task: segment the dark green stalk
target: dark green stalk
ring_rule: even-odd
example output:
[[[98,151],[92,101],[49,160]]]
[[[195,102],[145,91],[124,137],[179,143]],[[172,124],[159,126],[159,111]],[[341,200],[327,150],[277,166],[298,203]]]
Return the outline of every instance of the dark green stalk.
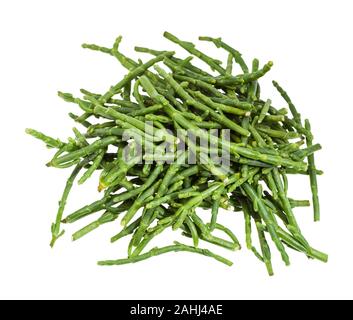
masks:
[[[194,223],[190,218],[191,217],[186,217],[185,222],[189,230],[193,240],[193,244],[195,248],[197,248],[199,243],[199,237],[197,229]]]
[[[267,268],[269,275],[273,274],[270,249],[267,236],[267,231],[287,266],[289,261],[285,246],[304,253],[310,258],[327,261],[327,255],[312,248],[302,234],[294,215],[293,208],[310,205],[309,200],[296,200],[288,197],[288,174],[304,174],[310,176],[315,221],[319,220],[319,208],[316,175],[323,173],[315,168],[314,153],[322,147],[314,143],[309,121],[302,125],[300,115],[285,91],[275,81],[273,84],[288,104],[293,117],[289,118],[287,108],[277,109],[269,99],[262,99],[258,79],[265,75],[273,65],[271,61],[260,68],[258,59],[253,59],[250,72],[239,52],[218,38],[200,37],[200,40],[208,41],[228,52],[226,65],[197,49],[194,45],[165,32],[164,36],[192,54],[183,58],[176,57],[173,52],[136,47],[136,51],[152,54],[154,57],[145,63],[140,59],[134,60],[118,51],[123,37],[117,37],[111,49],[86,43],[82,47],[112,55],[129,72],[104,94],[81,89],[82,98],[63,92],[57,93],[64,101],[76,104],[84,111],[80,116],[70,113],[70,118],[84,126],[86,132],[73,128],[73,136],[63,141],[55,139],[33,129],[26,129],[27,133],[42,141],[50,148],[56,148],[53,159],[46,165],[59,168],[75,167],[66,184],[52,228],[52,246],[63,233],[60,223],[72,223],[97,212],[101,215],[72,235],[75,241],[104,224],[114,221],[124,212],[121,222],[124,228],[111,238],[112,242],[130,234],[127,259],[100,261],[100,265],[114,265],[137,262],[153,256],[173,251],[187,251],[210,256],[230,266],[231,262],[207,250],[197,248],[200,240],[231,250],[240,249],[240,243],[231,230],[218,222],[219,208],[244,213],[246,245]],[[86,171],[77,183],[82,184],[98,170],[100,174],[98,191],[104,190],[104,197],[79,209],[62,219],[66,203],[75,178],[83,167]],[[170,227],[181,230],[182,235],[192,238],[193,247],[178,243],[144,253],[150,242]],[[214,75],[192,64],[193,55],[197,57],[219,74]],[[253,245],[251,230],[253,222],[257,229],[260,252]],[[203,221],[198,214],[197,208],[207,210],[211,216]],[[242,67],[242,73],[233,75],[233,61]],[[170,73],[158,66],[159,61],[169,68]]]
[[[279,238],[276,225],[272,219],[271,218],[270,214],[267,209],[263,202],[258,196],[256,192],[250,184],[246,183],[244,183],[242,187],[248,196],[252,201],[253,203],[257,203],[258,208],[258,212],[261,217],[261,219],[265,222],[272,239],[274,242],[277,248],[281,254],[282,258],[286,265],[290,264],[288,255],[287,254],[283,245]]]
[[[139,196],[128,210],[126,214],[124,216],[121,221],[121,226],[126,226],[129,222],[135,215],[140,208],[152,197],[158,188],[161,182],[160,180],[158,181],[148,188],[142,193]]]
[[[111,238],[111,241],[112,243],[115,242],[120,239],[128,235],[133,233],[135,229],[139,226],[141,220],[141,216],[140,218],[138,218],[133,222],[131,223],[127,226],[123,228],[121,232],[120,232],[116,235]]]
[[[283,98],[287,103],[295,121],[300,124],[301,122],[301,116],[297,111],[295,106],[294,105],[286,92],[276,81],[272,81],[273,84]]]
[[[238,125],[226,117],[221,115],[217,113],[213,110],[204,105],[205,104],[200,103],[194,99],[174,80],[171,75],[168,74],[162,69],[157,66],[155,66],[156,71],[167,81],[180,96],[184,99],[186,103],[200,110],[207,112],[218,122],[224,125],[230,129],[240,134],[245,136],[249,136],[250,134],[249,132]]]
[[[118,265],[138,262],[156,256],[166,253],[171,252],[178,252],[183,251],[195,253],[210,257],[215,259],[229,266],[233,264],[232,262],[220,256],[213,253],[207,249],[201,249],[177,243],[177,244],[160,248],[154,248],[150,251],[144,254],[139,255],[132,257],[124,259],[114,260],[98,261],[98,265],[104,266],[113,265]]]
[[[141,222],[136,230],[132,239],[132,242],[135,247],[138,246],[146,231],[155,218],[156,213],[158,208],[149,209],[145,208],[143,211],[141,218]]]
[[[89,215],[104,209],[107,201],[109,197],[105,195],[102,199],[95,201],[89,205],[87,205],[77,210],[71,214],[66,217],[62,222],[65,223],[72,223],[76,221]]]
[[[284,139],[291,139],[300,138],[300,134],[299,134],[295,132],[286,131],[278,130],[273,129],[267,126],[262,125],[258,125],[256,126],[257,130],[258,130],[269,135],[270,137]]]
[[[194,211],[191,215],[192,215],[192,219],[193,221],[200,231],[200,238],[203,240],[208,242],[225,248],[233,251],[241,249],[238,241],[233,242],[231,242],[218,237],[213,236],[210,232],[208,227],[203,222],[196,214]],[[232,239],[233,241],[233,236]]]
[[[75,241],[81,238],[87,234],[98,228],[100,226],[107,223],[114,221],[118,218],[120,213],[126,210],[132,204],[128,202],[124,203],[123,203],[116,208],[114,208],[114,212],[108,210],[113,210],[110,208],[99,218],[81,229],[76,232],[72,235],[72,240]]]
[[[301,252],[304,252],[307,256],[312,258],[317,259],[323,262],[327,262],[328,258],[327,254],[321,252],[312,248],[310,248],[311,250],[309,251],[298,241],[295,239],[288,233],[281,228],[278,228],[278,233],[281,238],[286,244],[295,249]]]
[[[275,167],[272,171],[272,175],[278,191],[278,196],[282,205],[282,207],[286,214],[290,225],[291,225],[300,232],[300,230],[292,210],[289,200],[286,195],[283,186],[278,169]]]
[[[246,200],[242,198],[239,198],[239,200],[241,204],[244,216],[245,226],[246,245],[248,250],[251,250],[253,246],[252,243],[251,230],[252,232],[251,221],[251,216],[250,209]]]
[[[158,62],[163,60],[166,57],[171,56],[175,53],[173,52],[166,52],[150,60],[144,64],[138,66],[134,69],[124,76],[124,78],[115,85],[110,88],[105,94],[100,97],[99,102],[103,104],[105,103],[123,88],[130,82],[137,77],[141,75],[147,71],[150,67]]]
[[[255,80],[249,84],[249,88],[247,94],[247,100],[251,102],[257,100],[256,94],[257,92],[258,86],[259,86],[257,81]],[[259,68],[259,60],[255,58],[252,63],[252,73],[257,72]]]
[[[205,76],[210,76],[210,74],[203,70],[197,67],[190,63],[190,59],[184,60],[177,58],[173,56],[174,57],[171,57],[165,58],[182,69],[183,68],[187,69],[195,73],[198,73]],[[152,55],[157,56],[167,51],[161,51],[137,46],[134,48],[136,52],[140,52],[152,54]]]

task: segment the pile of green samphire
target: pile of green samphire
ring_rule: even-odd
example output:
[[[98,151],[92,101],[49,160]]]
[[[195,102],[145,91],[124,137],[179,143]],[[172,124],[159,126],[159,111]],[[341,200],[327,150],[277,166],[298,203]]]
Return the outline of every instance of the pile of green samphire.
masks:
[[[272,68],[272,61],[260,66],[256,58],[249,68],[240,53],[218,38],[199,37],[228,52],[228,59],[224,64],[197,49],[192,43],[180,40],[166,31],[164,37],[185,49],[191,55],[184,58],[177,58],[174,52],[135,47],[135,51],[153,56],[146,62],[133,60],[119,51],[121,36],[117,38],[112,49],[84,43],[83,48],[104,52],[117,59],[128,71],[122,79],[101,95],[81,88],[82,98],[75,97],[71,94],[59,92],[59,96],[66,101],[77,105],[84,112],[79,115],[69,113],[70,118],[83,127],[83,131],[73,128],[74,135],[65,142],[51,137],[32,129],[26,129],[27,133],[43,141],[48,147],[58,149],[53,158],[47,165],[56,168],[74,167],[63,193],[55,221],[52,225],[52,246],[63,233],[62,226],[101,212],[95,220],[73,234],[73,241],[78,239],[102,225],[120,219],[122,230],[111,238],[111,243],[130,235],[127,259],[100,261],[98,265],[117,265],[136,262],[172,251],[186,251],[208,256],[228,265],[233,263],[207,249],[198,248],[200,240],[234,251],[240,249],[239,241],[229,228],[219,223],[217,217],[220,208],[244,213],[246,246],[265,264],[269,274],[273,275],[270,246],[267,241],[271,239],[285,264],[289,265],[288,248],[304,253],[308,257],[327,262],[327,255],[312,248],[301,232],[292,209],[301,206],[309,206],[309,200],[296,200],[287,195],[289,174],[306,175],[311,187],[315,221],[319,220],[319,208],[317,178],[322,172],[316,169],[313,154],[322,147],[313,143],[309,120],[303,121],[287,94],[277,82],[273,81],[273,85],[289,106],[289,114],[286,108],[275,109],[270,99],[261,99],[258,80]],[[97,200],[64,217],[64,209],[75,178],[85,169],[77,184],[83,184],[97,170],[101,171],[98,190],[102,193]],[[192,241],[193,245],[187,245],[179,242],[145,251],[151,241],[168,228],[179,231]],[[201,60],[210,68],[206,72],[192,62],[193,56]],[[252,229],[257,233],[259,249],[254,248]],[[234,75],[232,70],[234,61],[241,71]],[[207,216],[200,209],[209,210],[209,219],[200,218]],[[223,157],[228,161],[217,161]]]

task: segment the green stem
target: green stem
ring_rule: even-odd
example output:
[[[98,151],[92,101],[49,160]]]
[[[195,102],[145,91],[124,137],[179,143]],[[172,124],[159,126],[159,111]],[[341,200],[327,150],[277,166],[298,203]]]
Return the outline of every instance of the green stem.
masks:
[[[58,238],[62,236],[64,234],[64,230],[61,231],[61,222],[66,204],[68,197],[73,185],[73,183],[80,171],[91,159],[90,156],[82,161],[78,164],[76,166],[69,177],[67,181],[60,201],[59,202],[59,206],[56,217],[55,221],[52,225],[51,228],[52,238],[50,244],[51,247],[53,247]]]
[[[197,57],[203,61],[210,66],[212,70],[215,70],[221,74],[226,74],[226,70],[220,66],[220,65],[219,61],[214,59],[195,48],[195,45],[189,42],[183,41],[179,39],[175,36],[168,32],[164,32],[163,36],[169,40],[179,45],[191,54]]]
[[[131,263],[135,263],[152,257],[171,252],[178,252],[182,251],[195,253],[210,257],[231,267],[233,263],[227,259],[213,253],[207,249],[202,249],[184,245],[184,244],[177,243],[177,244],[164,247],[160,248],[154,248],[150,251],[144,254],[124,259],[112,260],[98,261],[98,265],[104,266],[119,265]]]
[[[314,211],[314,221],[319,221],[320,219],[320,207],[318,193],[317,176],[315,163],[314,154],[310,154],[309,156],[308,154],[308,169],[310,180],[310,184],[311,188],[313,205]],[[310,135],[305,137],[307,138],[306,139],[308,148],[312,147],[312,136]],[[311,129],[310,122],[306,118],[305,123],[305,127],[309,132]]]

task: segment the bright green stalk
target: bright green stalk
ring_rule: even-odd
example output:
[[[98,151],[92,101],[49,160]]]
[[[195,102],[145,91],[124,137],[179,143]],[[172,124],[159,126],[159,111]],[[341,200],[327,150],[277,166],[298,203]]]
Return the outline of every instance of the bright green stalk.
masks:
[[[219,91],[212,85],[208,83],[201,80],[178,74],[175,74],[174,77],[176,80],[183,81],[187,81],[188,83],[198,87],[203,90],[205,90],[207,91],[216,97],[220,98],[224,98],[224,95]]]
[[[312,198],[314,210],[314,221],[319,221],[320,219],[320,207],[319,202],[318,191],[317,180],[315,163],[314,154],[310,154],[309,156],[308,154],[308,170],[310,179],[310,183],[312,194]],[[310,135],[306,136],[306,140],[308,148],[312,147],[312,136]],[[308,119],[305,120],[305,121],[305,127],[309,132],[311,129],[310,123]]]
[[[269,114],[265,115],[265,116],[264,120],[268,122],[284,122],[285,118],[283,115],[267,115]]]
[[[69,114],[68,112],[69,117],[75,121],[75,122],[79,123],[85,127],[86,128],[88,128],[93,125],[92,124],[86,120],[93,114],[85,112],[80,116],[78,116],[70,112]]]
[[[189,212],[191,210],[201,203],[203,200],[212,195],[214,191],[221,187],[221,184],[217,183],[211,186],[201,194],[197,196],[191,198],[176,212],[176,216],[178,217],[174,225],[173,226],[173,230],[178,230],[176,229],[180,228]]]
[[[310,201],[308,200],[297,200],[289,198],[289,201],[292,208],[299,207],[309,207],[310,205]]]
[[[85,147],[89,145],[89,144],[84,136],[77,128],[73,128],[73,131],[75,135],[77,141],[77,145],[80,147]]]
[[[133,95],[136,100],[141,108],[145,108],[143,98],[142,98],[140,93],[139,92],[139,87],[140,85],[138,80],[136,80],[133,87]]]
[[[258,123],[261,123],[265,118],[271,105],[272,101],[269,99],[267,99],[261,110],[258,120]]]
[[[67,181],[60,201],[59,202],[59,206],[56,217],[55,221],[52,225],[51,228],[52,238],[50,244],[51,247],[53,247],[58,238],[62,236],[64,234],[64,230],[61,231],[61,222],[66,204],[68,197],[73,185],[73,183],[80,171],[91,159],[89,156],[88,158],[87,158],[83,160],[78,164],[76,166],[69,177]]]
[[[113,136],[109,136],[111,137],[106,137],[94,142],[92,144],[77,150],[67,153],[67,154],[57,158],[53,159],[49,164],[51,166],[55,167],[61,164],[62,164],[78,159],[82,157],[87,156],[97,151],[98,150],[106,147],[117,142],[118,138]]]
[[[310,157],[315,152],[322,149],[320,148],[322,148],[320,144],[314,144],[316,145],[311,145],[304,149],[301,149],[294,152],[290,155],[294,160],[299,161],[303,160],[306,157]]]
[[[118,136],[120,137],[123,135],[124,131],[124,129],[116,127],[107,127],[105,128],[96,128],[98,129],[91,128],[88,132],[86,136],[89,138],[98,137],[114,136]]]
[[[199,40],[204,41],[208,41],[213,42],[216,47],[218,48],[222,48],[229,52],[229,53],[233,55],[234,60],[239,64],[244,73],[248,73],[250,71],[249,70],[240,53],[240,52],[231,47],[225,43],[223,42],[221,38],[214,38],[202,36],[201,37],[200,35]]]
[[[256,94],[257,94],[258,87],[259,85],[257,80],[255,80],[250,83],[249,88],[247,94],[247,100],[251,102],[257,100]],[[253,73],[258,71],[259,67],[259,60],[255,58],[252,62],[252,71]]]
[[[86,180],[90,178],[95,171],[97,170],[100,165],[103,158],[107,150],[106,149],[102,149],[98,154],[94,160],[92,164],[83,175],[80,179],[79,178],[78,184],[83,184]]]
[[[199,174],[200,169],[198,165],[191,165],[191,166],[181,171],[180,171],[171,179],[170,184],[170,185],[182,180],[186,178],[197,174],[198,172]]]
[[[259,147],[266,147],[267,145],[266,143],[255,127],[251,124],[248,125],[248,130],[249,130],[253,138],[256,142]],[[256,115],[255,120],[257,117]]]
[[[150,106],[152,107],[148,107],[138,110],[134,111],[130,113],[129,114],[130,117],[133,117],[142,116],[155,113],[157,111],[162,109],[164,107],[161,105],[155,104],[157,105]]]
[[[59,148],[57,149],[63,148],[66,144],[62,142],[58,139],[55,139],[40,132],[36,130],[27,128],[25,131],[25,132],[33,137],[42,141],[49,147],[54,148]]]
[[[186,152],[183,152],[176,160],[174,163],[170,164],[162,180],[162,182],[159,187],[157,192],[156,197],[162,197],[166,192],[170,183],[170,182],[175,175],[180,169],[180,166],[185,163],[186,157]]]
[[[230,53],[229,52],[227,60],[226,73],[228,75],[232,75],[233,65],[233,55]]]
[[[240,116],[245,116],[249,117],[251,114],[251,112],[222,104],[220,103],[215,102],[210,98],[206,96],[199,91],[194,92],[192,91],[188,91],[189,93],[193,95],[199,99],[208,106],[216,110],[220,110],[226,113],[228,113]]]
[[[217,223],[215,225],[215,229],[219,230],[223,232],[227,235],[228,235],[231,240],[233,241],[235,246],[239,249],[241,249],[241,245],[240,245],[239,241],[232,231],[221,224]]]
[[[253,107],[251,103],[244,101],[239,101],[235,99],[231,99],[224,96],[222,97],[210,97],[213,101],[218,103],[234,107],[249,111],[253,110]]]
[[[197,57],[203,61],[211,67],[211,69],[216,71],[220,73],[221,74],[226,74],[226,70],[222,67],[220,65],[219,61],[214,59],[203,53],[195,48],[195,45],[189,42],[183,41],[179,39],[175,36],[168,32],[164,32],[163,36],[169,40],[179,45],[191,54]]]
[[[229,185],[228,188],[228,192],[233,192],[238,188],[243,185],[246,181],[250,180],[259,172],[259,168],[252,168],[248,173],[246,176],[244,176],[237,178],[232,184],[232,180],[230,178],[227,183]]]
[[[113,197],[112,200],[113,203],[117,203],[137,196],[143,192],[151,186],[158,178],[163,169],[163,165],[157,165],[149,176],[145,183],[141,186],[130,191],[127,191],[118,195]]]
[[[220,199],[221,201],[220,197],[217,197],[217,199],[214,199],[212,204],[211,217],[211,221],[209,227],[211,232],[212,231],[215,229],[217,223],[218,211],[219,213]]]
[[[110,48],[102,47],[104,46],[99,46],[94,44],[90,44],[84,43],[83,45],[82,43],[82,48],[89,49],[95,51],[97,51],[102,52],[107,54],[112,55],[112,50]]]
[[[89,113],[91,114],[93,110],[89,102],[78,98],[76,98],[70,93],[65,93],[58,91],[58,96],[61,97],[64,101],[77,104],[84,112]]]
[[[110,53],[111,54],[118,59],[118,60],[121,64],[123,66],[129,70],[132,70],[138,66],[138,63],[129,58],[128,58],[119,52],[119,46],[122,40],[122,36],[118,36],[115,41]]]

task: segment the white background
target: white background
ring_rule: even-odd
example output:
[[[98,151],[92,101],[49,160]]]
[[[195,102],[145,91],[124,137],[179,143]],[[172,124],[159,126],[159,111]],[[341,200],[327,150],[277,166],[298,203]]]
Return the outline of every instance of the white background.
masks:
[[[0,88],[1,92],[0,221],[0,298],[26,298],[171,299],[290,299],[353,298],[352,189],[352,61],[353,1],[329,1],[145,1],[15,1],[0,2]],[[317,157],[317,165],[326,172],[319,180],[322,222],[313,224],[311,209],[296,210],[303,231],[314,247],[329,253],[329,264],[309,260],[301,254],[290,252],[292,265],[285,268],[274,249],[275,277],[268,277],[264,266],[245,249],[235,253],[214,249],[236,262],[230,268],[204,257],[185,253],[164,255],[138,264],[106,268],[95,266],[98,259],[125,257],[127,243],[125,239],[111,246],[108,238],[119,230],[119,223],[103,227],[74,244],[70,240],[70,234],[83,224],[69,226],[66,234],[52,251],[49,247],[50,225],[55,216],[59,199],[69,171],[48,168],[44,165],[53,153],[23,132],[26,127],[32,127],[62,138],[71,134],[72,123],[67,116],[68,111],[78,112],[76,106],[65,103],[56,96],[57,90],[77,93],[80,88],[103,92],[126,72],[112,57],[82,49],[80,43],[90,42],[111,46],[116,36],[124,35],[121,50],[135,57],[133,45],[177,49],[161,35],[166,29],[183,39],[196,42],[199,35],[219,36],[240,50],[247,62],[256,56],[263,63],[273,59],[275,68],[262,80],[264,98],[272,97],[279,106],[285,106],[269,83],[275,78],[287,89],[303,116],[310,117],[316,140],[324,146]],[[86,185],[74,188],[67,207],[69,212],[99,197],[96,191],[97,175]],[[297,198],[310,197],[307,177],[290,179],[290,193]],[[232,225],[243,243],[243,221],[241,214],[222,213],[227,225]],[[223,59],[222,52],[202,42],[199,47]],[[167,243],[179,238],[178,232],[163,235],[161,241]]]

